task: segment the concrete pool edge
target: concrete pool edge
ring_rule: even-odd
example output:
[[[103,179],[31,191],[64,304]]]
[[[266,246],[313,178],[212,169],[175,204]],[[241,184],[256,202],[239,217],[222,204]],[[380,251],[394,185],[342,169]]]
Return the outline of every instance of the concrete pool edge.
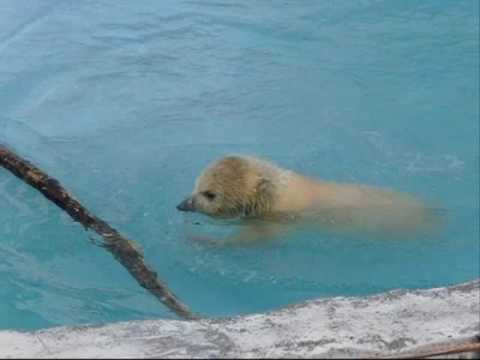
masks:
[[[96,326],[59,327],[31,332],[0,331],[0,357],[9,358],[93,357],[97,358],[128,357],[195,357],[200,358],[239,357],[350,357],[384,355],[413,349],[443,341],[473,337],[480,333],[480,278],[472,281],[447,287],[419,290],[397,290],[365,297],[339,297],[313,300],[289,306],[269,313],[240,316],[227,319],[208,319],[195,321],[155,320],[122,322]]]

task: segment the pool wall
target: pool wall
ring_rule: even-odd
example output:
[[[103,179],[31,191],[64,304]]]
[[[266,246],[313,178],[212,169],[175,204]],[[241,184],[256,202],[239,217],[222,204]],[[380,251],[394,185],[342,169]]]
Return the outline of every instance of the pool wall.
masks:
[[[0,331],[0,357],[34,358],[68,357],[122,358],[129,357],[149,358],[158,357],[218,358],[297,357],[307,358],[368,357],[382,356],[419,350],[426,351],[442,349],[438,344],[472,339],[480,334],[480,278],[473,281],[453,286],[423,290],[397,290],[366,297],[339,297],[315,300],[286,307],[274,312],[222,319],[204,319],[196,321],[153,320],[114,323],[97,326],[60,327],[30,332]],[[476,357],[480,354],[470,352],[456,357]]]

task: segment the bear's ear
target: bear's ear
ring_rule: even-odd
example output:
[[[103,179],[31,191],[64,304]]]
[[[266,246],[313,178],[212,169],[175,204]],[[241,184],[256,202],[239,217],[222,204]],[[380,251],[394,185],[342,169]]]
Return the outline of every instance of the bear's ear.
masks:
[[[273,190],[271,181],[262,177],[256,179],[251,192],[244,198],[243,207],[243,215],[249,217],[256,217],[261,216],[265,214],[270,211],[272,204],[273,199],[272,198]]]
[[[273,182],[269,179],[263,177],[258,180],[256,188],[255,197],[255,202],[257,211],[259,215],[264,214],[270,211],[272,207],[273,203],[274,191],[274,186]]]
[[[256,185],[256,192],[260,194],[268,192],[270,192],[272,184],[271,181],[263,177],[260,177]]]

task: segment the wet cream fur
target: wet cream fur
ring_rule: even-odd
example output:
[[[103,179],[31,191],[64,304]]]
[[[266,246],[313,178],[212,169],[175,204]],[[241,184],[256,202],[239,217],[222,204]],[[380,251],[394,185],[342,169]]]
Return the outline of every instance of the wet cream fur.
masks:
[[[232,242],[247,243],[274,237],[296,226],[309,224],[328,231],[371,234],[409,234],[423,229],[432,218],[429,210],[422,201],[410,195],[387,189],[357,184],[340,183],[317,180],[280,167],[269,161],[249,156],[231,155],[220,159],[207,167],[197,179],[193,192],[188,199],[193,211],[205,214],[215,218],[240,218],[246,221],[247,226],[238,234],[227,240]]]

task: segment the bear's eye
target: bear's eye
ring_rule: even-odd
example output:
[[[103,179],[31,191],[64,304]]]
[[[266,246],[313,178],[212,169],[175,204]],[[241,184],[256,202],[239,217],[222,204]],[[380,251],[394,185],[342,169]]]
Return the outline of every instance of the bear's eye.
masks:
[[[216,197],[216,194],[210,191],[204,191],[203,194],[207,199],[211,201],[212,200]]]

